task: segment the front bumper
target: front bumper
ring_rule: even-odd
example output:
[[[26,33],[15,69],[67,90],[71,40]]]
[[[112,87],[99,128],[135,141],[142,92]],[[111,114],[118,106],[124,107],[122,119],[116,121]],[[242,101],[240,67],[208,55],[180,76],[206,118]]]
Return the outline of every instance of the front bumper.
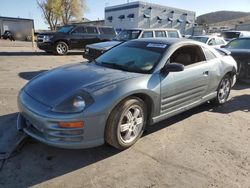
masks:
[[[80,149],[93,147],[101,145],[104,143],[105,115],[100,115],[93,117],[83,117],[82,114],[75,114],[71,115],[63,114],[53,114],[49,115],[48,107],[36,101],[30,97],[24,92],[21,92],[18,99],[18,105],[20,113],[19,113],[17,121],[17,129],[22,130],[28,135],[37,140],[43,143],[53,146],[62,148],[75,149]],[[62,128],[58,126],[58,122],[71,122],[74,121],[84,121],[84,128]],[[44,112],[48,113],[44,116]]]
[[[51,51],[53,51],[54,46],[53,43],[49,42],[37,42],[37,47],[42,50]]]

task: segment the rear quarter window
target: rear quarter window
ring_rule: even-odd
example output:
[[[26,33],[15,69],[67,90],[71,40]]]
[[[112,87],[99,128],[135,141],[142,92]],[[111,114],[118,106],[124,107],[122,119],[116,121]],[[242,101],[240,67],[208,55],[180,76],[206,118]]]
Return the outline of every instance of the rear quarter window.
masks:
[[[99,28],[100,33],[103,34],[108,34],[115,35],[115,30],[112,28]]]
[[[167,31],[168,35],[168,38],[180,38],[180,37],[177,31]]]
[[[208,49],[204,47],[202,47],[206,60],[211,60],[217,58],[215,54]]]

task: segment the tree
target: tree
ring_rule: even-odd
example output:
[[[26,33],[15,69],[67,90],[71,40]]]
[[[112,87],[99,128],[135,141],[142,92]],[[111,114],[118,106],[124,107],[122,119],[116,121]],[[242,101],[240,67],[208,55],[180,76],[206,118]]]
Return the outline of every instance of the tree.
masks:
[[[56,27],[60,19],[61,15],[61,11],[60,2],[61,4],[60,0],[37,0],[38,5],[41,9],[43,13],[44,17],[46,21],[49,25],[51,30],[56,30]]]
[[[61,13],[62,23],[67,25],[72,18],[75,18],[80,21],[83,16],[83,14],[87,9],[86,5],[85,0],[61,0],[61,9],[62,7]]]
[[[86,3],[85,5],[85,0],[37,0],[38,5],[41,9],[43,13],[44,17],[46,21],[50,26],[51,30],[56,30],[56,27],[59,22],[61,22],[65,25],[69,23],[69,22],[72,18],[76,18],[77,20],[81,19],[85,10],[87,10]]]

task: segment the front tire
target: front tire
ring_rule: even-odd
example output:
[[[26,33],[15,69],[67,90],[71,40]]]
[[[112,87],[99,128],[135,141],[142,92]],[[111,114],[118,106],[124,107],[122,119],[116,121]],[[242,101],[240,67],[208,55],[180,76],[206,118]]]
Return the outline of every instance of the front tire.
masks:
[[[145,103],[141,99],[134,97],[128,99],[117,105],[111,113],[109,118],[108,119],[105,131],[105,139],[107,143],[117,148],[118,149],[123,150],[128,148],[134,144],[141,136],[143,133],[146,124],[147,116],[147,111]]]
[[[64,55],[67,54],[68,50],[68,45],[64,42],[60,41],[56,43],[55,50],[56,54],[60,55]]]
[[[230,94],[232,84],[232,80],[230,76],[230,74],[229,76],[228,74],[224,76],[221,81],[218,87],[217,91],[217,95],[216,97],[212,102],[217,105],[222,105],[227,102],[227,100]]]

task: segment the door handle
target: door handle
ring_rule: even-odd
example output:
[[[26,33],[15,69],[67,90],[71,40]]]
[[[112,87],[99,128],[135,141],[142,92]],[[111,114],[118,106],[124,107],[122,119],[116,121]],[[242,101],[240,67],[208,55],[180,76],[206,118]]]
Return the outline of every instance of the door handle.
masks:
[[[204,77],[205,76],[208,76],[209,75],[209,71],[207,71],[203,72]]]

